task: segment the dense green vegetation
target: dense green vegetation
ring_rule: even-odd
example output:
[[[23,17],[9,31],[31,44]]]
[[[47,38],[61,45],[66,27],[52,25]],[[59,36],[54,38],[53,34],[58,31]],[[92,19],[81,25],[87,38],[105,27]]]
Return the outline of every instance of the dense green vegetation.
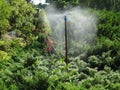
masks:
[[[59,9],[64,9],[69,8],[69,5],[77,6],[76,5],[91,7],[91,12],[96,13],[99,20],[97,27],[98,27],[97,33],[97,37],[95,39],[95,43],[91,45],[83,43],[83,46],[81,43],[77,51],[72,52],[69,56],[69,63],[67,67],[64,61],[64,57],[55,53],[49,55],[47,51],[46,52],[47,44],[45,41],[46,38],[52,38],[48,35],[51,34],[51,29],[43,8],[39,13],[33,4],[29,3],[30,0],[0,0],[0,90],[58,90],[119,90],[120,88],[120,33],[120,5],[120,0],[99,0],[99,2],[95,0],[51,0],[51,2],[57,5]]]
[[[119,11],[120,7],[120,0],[98,0],[100,1],[96,0],[45,0],[51,3],[54,3],[58,8],[63,9],[64,9],[71,6],[78,6],[79,5],[83,7],[88,7],[102,9],[107,8],[105,9],[109,10],[113,9]]]

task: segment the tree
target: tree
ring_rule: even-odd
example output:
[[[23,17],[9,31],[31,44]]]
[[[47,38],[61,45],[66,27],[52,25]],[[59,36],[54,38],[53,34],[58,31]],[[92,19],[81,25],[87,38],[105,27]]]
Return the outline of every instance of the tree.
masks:
[[[35,8],[29,3],[26,2],[26,0],[18,0],[20,1],[16,0],[13,0],[9,2],[12,7],[12,14],[10,18],[11,27],[11,31],[15,31],[17,33],[18,32],[22,34],[20,36],[24,38],[26,40],[27,40],[31,37],[32,33],[33,29],[34,31],[35,26],[33,25],[33,21],[35,12]]]
[[[11,14],[11,10],[12,8],[11,7],[6,0],[0,0],[0,39],[2,35],[3,34],[10,29],[9,19]]]
[[[103,9],[105,8],[109,10],[114,9],[118,11],[120,8],[120,0],[46,0],[49,2],[55,4],[58,8],[63,9],[67,8],[67,6],[72,5],[72,6],[76,6],[80,5],[81,6],[94,8]]]

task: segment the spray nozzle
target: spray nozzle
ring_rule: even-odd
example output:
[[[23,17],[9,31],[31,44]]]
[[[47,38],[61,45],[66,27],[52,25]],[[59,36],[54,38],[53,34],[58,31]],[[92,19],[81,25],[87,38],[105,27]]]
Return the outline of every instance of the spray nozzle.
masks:
[[[67,16],[64,16],[64,20],[67,21]]]

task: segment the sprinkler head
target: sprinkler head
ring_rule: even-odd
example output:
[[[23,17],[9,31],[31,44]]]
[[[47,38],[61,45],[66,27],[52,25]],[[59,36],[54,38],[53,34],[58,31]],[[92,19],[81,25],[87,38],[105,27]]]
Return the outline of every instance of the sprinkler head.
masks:
[[[64,20],[67,21],[67,16],[64,16]]]

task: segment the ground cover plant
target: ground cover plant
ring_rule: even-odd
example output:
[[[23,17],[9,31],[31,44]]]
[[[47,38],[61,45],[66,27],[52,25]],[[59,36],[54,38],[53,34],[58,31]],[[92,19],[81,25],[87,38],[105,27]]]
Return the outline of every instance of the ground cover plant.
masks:
[[[91,44],[85,40],[83,43],[79,42],[70,43],[74,46],[69,50],[69,54],[68,56],[69,60],[69,64],[67,66],[64,60],[65,60],[64,53],[61,53],[61,48],[58,48],[57,52],[54,51],[52,52],[48,50],[48,45],[50,40],[55,44],[51,36],[52,32],[52,28],[46,14],[44,9],[38,12],[35,5],[34,5],[28,0],[11,0],[13,1],[7,0],[1,0],[0,3],[0,90],[119,90],[120,88],[120,33],[119,35],[120,29],[120,22],[119,0],[116,0],[113,5],[111,0],[107,0],[107,2],[99,2],[100,6],[96,1],[92,0],[82,2],[82,0],[75,0],[71,1],[63,0],[58,2],[51,0],[51,3],[55,4],[59,10],[69,9],[69,5],[76,6],[76,5],[85,6],[91,7],[90,11],[96,13],[98,20],[97,27],[97,31],[96,35],[94,39],[94,43]],[[95,1],[92,5],[91,1]],[[111,5],[111,7],[108,6]]]

